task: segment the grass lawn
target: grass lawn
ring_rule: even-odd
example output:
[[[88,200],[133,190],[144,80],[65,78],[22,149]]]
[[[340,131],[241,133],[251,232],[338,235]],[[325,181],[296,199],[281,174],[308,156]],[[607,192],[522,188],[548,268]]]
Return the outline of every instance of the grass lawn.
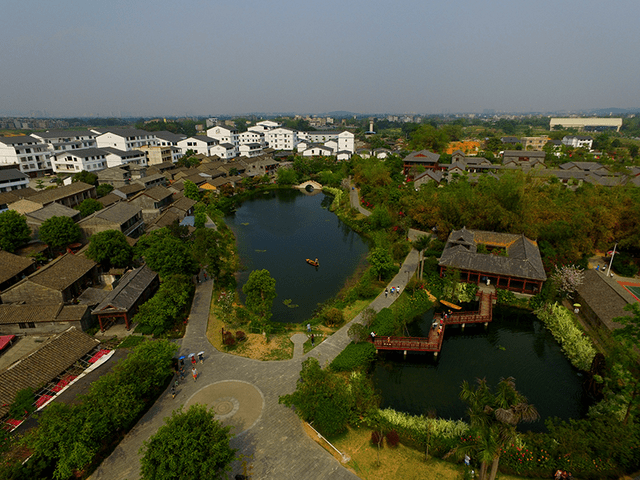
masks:
[[[331,443],[339,450],[351,458],[346,467],[352,469],[360,478],[366,480],[426,479],[435,480],[457,480],[463,478],[464,466],[432,458],[425,462],[424,453],[408,447],[401,444],[394,448],[389,448],[386,444],[379,450],[370,442],[371,430],[367,428],[354,429],[350,428],[347,432],[338,436],[330,438]],[[496,478],[504,480],[523,480],[523,477],[512,476],[499,473]],[[319,442],[338,459],[341,458],[324,442]],[[318,441],[316,434],[310,434],[311,438]],[[527,480],[542,480],[529,478]]]

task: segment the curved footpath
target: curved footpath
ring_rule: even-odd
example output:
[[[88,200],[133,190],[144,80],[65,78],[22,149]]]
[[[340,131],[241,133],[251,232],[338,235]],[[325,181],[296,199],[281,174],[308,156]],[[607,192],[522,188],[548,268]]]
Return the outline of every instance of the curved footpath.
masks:
[[[198,401],[213,408],[222,422],[233,427],[231,445],[245,457],[253,479],[358,479],[305,433],[301,421],[293,410],[278,403],[279,396],[295,391],[301,367],[301,361],[310,356],[317,358],[322,366],[328,364],[351,342],[346,333],[351,324],[360,321],[360,314],[308,353],[290,361],[259,361],[217,351],[207,340],[206,334],[213,287],[213,281],[209,280],[197,285],[186,333],[180,344],[180,356],[205,351],[205,362],[196,364],[199,375],[195,383],[189,374],[180,384],[175,398],[171,397],[170,389],[164,392],[152,407],[90,477],[95,480],[134,480],[140,477],[140,449],[144,441],[153,435],[175,408]],[[405,288],[408,281],[415,272],[418,264],[418,252],[413,248],[389,286]],[[381,294],[369,304],[376,312],[391,305],[398,296]],[[241,462],[235,461],[230,478],[244,471]],[[409,237],[415,237],[423,232],[412,231]],[[351,190],[355,199],[358,205],[357,190]]]

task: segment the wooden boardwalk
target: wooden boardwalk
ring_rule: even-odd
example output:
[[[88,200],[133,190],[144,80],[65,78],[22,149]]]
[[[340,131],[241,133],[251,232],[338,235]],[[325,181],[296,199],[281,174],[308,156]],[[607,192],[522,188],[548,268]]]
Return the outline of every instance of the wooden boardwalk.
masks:
[[[407,351],[432,352],[437,355],[441,350],[444,334],[447,325],[462,325],[463,327],[468,324],[485,323],[492,321],[492,307],[497,294],[479,291],[477,295],[479,298],[480,307],[478,311],[472,312],[453,312],[448,314],[446,319],[442,314],[434,315],[434,324],[440,324],[435,328],[431,328],[427,337],[407,337],[385,336],[376,336],[372,341],[377,351],[384,350],[403,351],[406,356]]]

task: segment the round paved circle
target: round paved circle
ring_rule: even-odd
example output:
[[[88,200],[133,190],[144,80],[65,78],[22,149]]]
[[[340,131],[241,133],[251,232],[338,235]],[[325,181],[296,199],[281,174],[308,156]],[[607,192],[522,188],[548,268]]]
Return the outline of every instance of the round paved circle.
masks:
[[[264,405],[264,398],[262,392],[252,384],[241,381],[221,381],[204,387],[189,398],[185,405],[186,410],[195,403],[204,405],[213,410],[216,419],[224,425],[232,427],[231,434],[238,435],[248,430],[260,419]]]

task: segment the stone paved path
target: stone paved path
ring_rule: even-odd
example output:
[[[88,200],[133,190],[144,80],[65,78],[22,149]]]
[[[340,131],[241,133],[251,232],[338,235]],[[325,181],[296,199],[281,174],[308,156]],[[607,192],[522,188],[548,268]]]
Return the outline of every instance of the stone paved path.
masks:
[[[196,365],[199,373],[197,383],[188,377],[178,386],[176,398],[172,398],[169,389],[165,392],[90,478],[97,480],[134,480],[139,478],[139,451],[144,441],[155,433],[172,411],[198,398],[212,406],[227,402],[221,409],[237,408],[244,418],[257,419],[253,423],[236,418],[236,430],[246,429],[237,433],[231,441],[232,447],[248,457],[253,479],[301,480],[354,479],[359,478],[345,468],[305,433],[302,423],[293,410],[277,403],[280,395],[294,392],[303,358],[316,357],[325,366],[351,342],[346,333],[352,323],[360,321],[361,314],[305,355],[299,349],[292,360],[262,362],[217,351],[205,337],[214,282],[208,280],[197,285],[186,334],[178,343],[181,356],[205,351],[205,363]],[[389,286],[404,288],[417,268],[418,251],[412,250]],[[377,311],[389,306],[396,300],[397,295],[384,296],[382,292],[369,306]],[[243,405],[242,390],[240,383],[252,386],[262,398],[262,405],[252,393],[250,405]],[[243,469],[237,461],[233,466],[231,478]],[[302,337],[294,341],[294,350]],[[232,414],[227,423],[234,424]]]
[[[302,333],[297,333],[291,336],[291,340],[294,344],[293,359],[297,359],[302,357],[304,352],[304,344],[308,339],[307,335]]]

